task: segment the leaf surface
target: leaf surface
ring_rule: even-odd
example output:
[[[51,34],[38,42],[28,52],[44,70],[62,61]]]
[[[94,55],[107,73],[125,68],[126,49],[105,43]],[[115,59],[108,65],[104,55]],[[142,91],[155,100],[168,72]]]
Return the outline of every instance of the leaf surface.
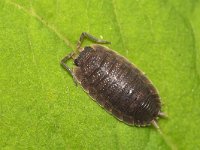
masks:
[[[54,0],[50,1],[44,0],[37,1],[17,0],[1,0],[0,5],[0,72],[0,102],[1,106],[0,113],[0,147],[4,149],[104,149],[198,149],[200,145],[200,130],[198,129],[200,112],[200,49],[200,2],[195,0],[186,1],[174,0],[142,0],[132,1],[114,0],[110,1],[102,0],[77,1],[69,0]],[[162,110],[168,114],[169,119],[158,119],[162,134],[152,127],[143,128],[131,127],[117,120],[100,107],[84,92],[80,86],[76,87],[70,75],[60,67],[59,63],[62,58],[73,50],[80,35],[84,31],[112,42],[112,44],[108,46],[127,58],[147,74],[159,91],[164,105]],[[87,41],[84,45],[92,44]]]

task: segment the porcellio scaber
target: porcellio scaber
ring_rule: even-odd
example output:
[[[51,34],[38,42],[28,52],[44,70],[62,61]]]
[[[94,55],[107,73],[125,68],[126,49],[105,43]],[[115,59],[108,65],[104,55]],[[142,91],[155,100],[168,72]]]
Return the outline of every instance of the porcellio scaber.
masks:
[[[99,39],[83,31],[77,44],[77,50],[69,54],[61,60],[61,64],[72,76],[77,86],[78,82],[92,98],[104,108],[118,119],[130,125],[142,126],[146,126],[151,124],[158,128],[157,121],[158,117],[166,115],[161,111],[161,104],[159,95],[156,89],[151,82],[136,66],[131,63],[125,58],[121,56],[112,50],[99,44],[109,44],[110,42]],[[86,38],[98,44],[92,44],[91,46],[87,46],[83,48],[81,47],[82,41]],[[73,59],[75,65],[72,71],[66,64],[69,59]]]

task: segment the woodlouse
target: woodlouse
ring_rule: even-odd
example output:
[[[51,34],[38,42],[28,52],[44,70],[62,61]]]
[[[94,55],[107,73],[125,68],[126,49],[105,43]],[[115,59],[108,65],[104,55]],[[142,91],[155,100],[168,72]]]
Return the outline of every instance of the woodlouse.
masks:
[[[152,124],[157,128],[159,128],[157,124],[157,117],[166,115],[161,111],[161,105],[160,98],[156,89],[152,84],[148,78],[138,69],[126,59],[115,52],[106,47],[99,45],[100,44],[109,44],[110,42],[99,39],[83,31],[77,44],[77,50],[69,54],[61,60],[61,64],[72,76],[76,84],[80,83],[83,88],[87,91],[92,98],[109,112],[111,112],[115,117],[124,122],[130,125],[142,126],[146,126]],[[85,38],[87,38],[92,41],[99,44],[94,44],[81,48],[81,44]],[[74,61],[75,66],[72,71],[66,64],[66,63],[71,57]]]

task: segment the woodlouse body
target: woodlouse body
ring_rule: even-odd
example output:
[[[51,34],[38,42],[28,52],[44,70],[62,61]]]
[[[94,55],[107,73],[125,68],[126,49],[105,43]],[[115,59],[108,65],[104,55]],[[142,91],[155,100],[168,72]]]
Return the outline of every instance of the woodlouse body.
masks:
[[[109,112],[110,112],[118,119],[123,121],[128,124],[132,125],[145,126],[151,124],[158,127],[155,121],[158,116],[163,114],[161,111],[161,107],[160,98],[156,89],[143,73],[127,60],[113,51],[103,46],[96,44],[82,48],[80,48],[80,45],[83,40],[82,36],[77,46],[80,52],[74,59],[75,66],[73,72],[68,68],[67,69],[71,73],[75,80],[81,84],[84,89],[88,92],[90,96]],[[94,41],[100,43],[105,43],[108,41],[99,40],[90,35],[86,33],[82,33],[87,37],[90,38]],[[62,62],[66,61],[65,57],[61,63],[63,66],[64,64]],[[74,57],[73,53],[70,57]]]

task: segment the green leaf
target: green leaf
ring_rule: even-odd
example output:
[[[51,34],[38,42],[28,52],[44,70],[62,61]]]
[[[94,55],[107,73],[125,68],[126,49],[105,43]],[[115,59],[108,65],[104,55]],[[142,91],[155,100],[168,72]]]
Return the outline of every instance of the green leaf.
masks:
[[[54,0],[50,1],[44,0],[37,1],[19,0],[0,0],[0,7],[0,77],[0,148],[5,149],[125,149],[198,149],[200,145],[200,131],[198,127],[200,123],[200,100],[200,23],[200,2],[195,0],[186,1],[176,0],[140,0],[134,1],[114,0],[110,1],[102,0],[77,1],[69,0]],[[151,127],[141,128],[129,126],[117,120],[100,107],[84,92],[80,86],[76,87],[70,75],[60,67],[59,63],[62,58],[73,50],[80,35],[84,30],[96,36],[112,42],[112,44],[108,46],[127,58],[147,74],[159,91],[164,105],[162,110],[168,114],[169,119],[158,119],[161,132]],[[91,44],[87,41],[84,45]]]

